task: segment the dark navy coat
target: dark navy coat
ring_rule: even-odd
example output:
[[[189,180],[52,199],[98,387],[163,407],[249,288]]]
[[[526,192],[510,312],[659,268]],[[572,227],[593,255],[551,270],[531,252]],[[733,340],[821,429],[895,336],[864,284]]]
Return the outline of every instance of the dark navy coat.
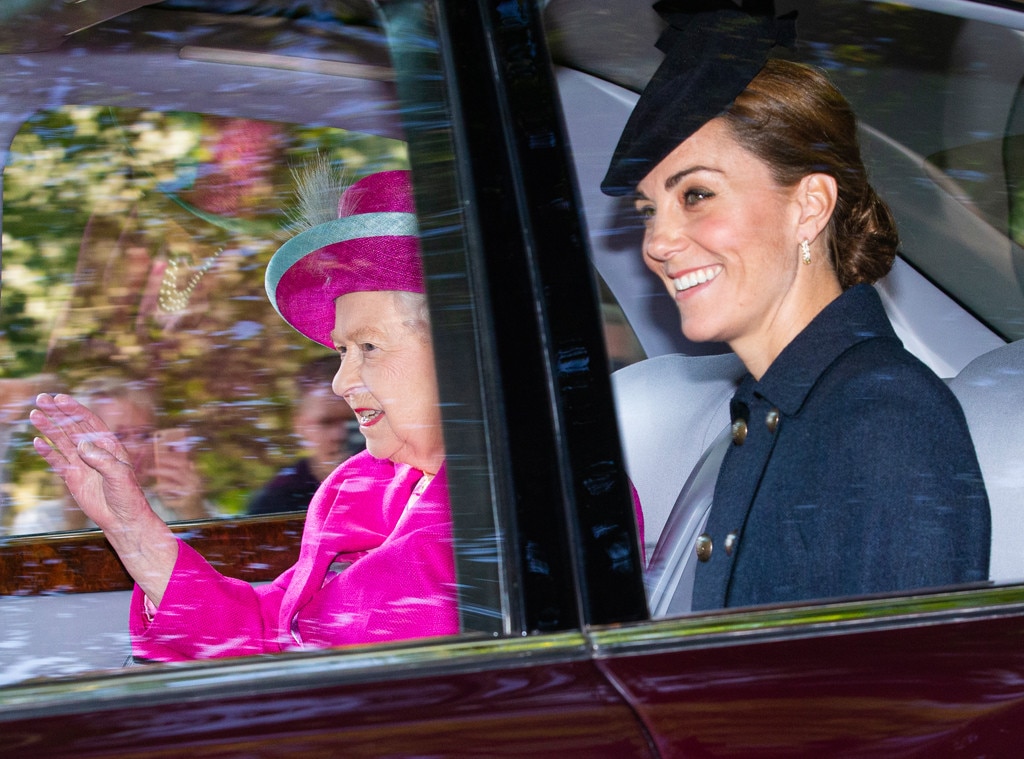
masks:
[[[901,346],[873,288],[862,284],[846,291],[826,308],[788,345],[758,382],[747,374],[732,401],[733,439],[720,470],[705,533],[698,540],[698,561],[694,591],[694,610],[914,589],[987,580],[990,544],[990,514],[980,469],[962,410],[946,384]]]

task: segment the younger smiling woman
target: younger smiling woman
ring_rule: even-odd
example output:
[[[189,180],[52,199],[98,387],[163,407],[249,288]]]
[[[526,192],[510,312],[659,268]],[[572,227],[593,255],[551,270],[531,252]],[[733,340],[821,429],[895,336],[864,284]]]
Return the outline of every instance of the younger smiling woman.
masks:
[[[986,493],[963,413],[946,385],[900,345],[871,284],[890,270],[899,240],[891,214],[867,181],[851,107],[823,74],[809,67],[768,58],[770,48],[793,40],[793,19],[750,15],[729,6],[698,13],[675,11],[665,2],[658,4],[670,24],[658,45],[667,55],[631,114],[601,189],[612,195],[632,195],[645,224],[642,256],[678,304],[683,334],[694,341],[726,341],[749,370],[731,403],[734,440],[723,461],[705,531],[698,539],[693,608],[704,609],[894,591],[987,580],[991,524]]]

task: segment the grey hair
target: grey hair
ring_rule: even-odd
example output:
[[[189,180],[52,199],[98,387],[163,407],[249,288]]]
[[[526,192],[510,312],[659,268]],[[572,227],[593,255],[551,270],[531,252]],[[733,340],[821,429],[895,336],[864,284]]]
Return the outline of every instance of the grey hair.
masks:
[[[428,303],[425,294],[405,291],[395,291],[394,295],[397,306],[408,318],[403,319],[403,323],[418,333],[424,339],[430,340],[430,317]]]

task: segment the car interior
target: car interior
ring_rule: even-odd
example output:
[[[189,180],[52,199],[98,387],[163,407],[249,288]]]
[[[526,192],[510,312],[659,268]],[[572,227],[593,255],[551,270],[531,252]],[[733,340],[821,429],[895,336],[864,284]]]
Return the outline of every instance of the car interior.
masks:
[[[1000,584],[1024,578],[1024,544],[1016,493],[1024,482],[1020,446],[1003,432],[1021,422],[1020,405],[1006,402],[1024,389],[1021,247],[1008,231],[1007,209],[1012,187],[1011,169],[987,143],[1013,142],[1019,82],[1024,74],[1024,50],[1018,33],[978,18],[962,19],[906,9],[915,24],[935,23],[953,38],[951,59],[928,64],[948,67],[938,72],[877,67],[875,87],[897,91],[912,81],[948,76],[946,88],[927,82],[944,100],[936,106],[942,136],[924,135],[925,113],[908,123],[885,109],[865,86],[861,99],[848,94],[861,121],[862,148],[874,184],[898,217],[902,251],[891,273],[877,285],[890,319],[907,348],[949,383],[965,408],[989,494],[993,522],[990,579]],[[689,586],[696,559],[692,547],[710,508],[715,476],[728,441],[728,401],[744,368],[732,356],[706,357],[707,346],[686,345],[679,333],[674,309],[634,252],[641,234],[627,203],[602,196],[598,188],[620,129],[638,94],[574,70],[561,70],[559,82],[597,268],[632,321],[649,359],[619,370],[612,379],[628,469],[644,505],[649,599],[653,616],[670,615],[689,611]],[[828,27],[826,3],[800,3],[800,20],[808,19],[813,33]],[[959,153],[960,168],[950,168],[952,153]],[[941,150],[936,144],[956,146],[959,150]],[[982,212],[979,196],[992,211]],[[961,168],[971,155],[970,172]],[[895,47],[905,40],[893,33]]]

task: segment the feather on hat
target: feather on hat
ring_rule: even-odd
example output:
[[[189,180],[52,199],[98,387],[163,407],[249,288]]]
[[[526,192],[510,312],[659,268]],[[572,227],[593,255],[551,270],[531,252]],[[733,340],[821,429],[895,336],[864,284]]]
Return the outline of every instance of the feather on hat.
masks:
[[[373,291],[404,291],[421,293],[425,291],[411,181],[409,171],[386,171],[367,176],[340,193],[341,180],[323,160],[309,169],[298,181],[299,214],[293,217],[290,227],[304,229],[280,247],[268,263],[265,279],[266,290],[271,303],[284,320],[300,333],[321,344],[333,348],[331,336],[334,325],[336,298],[349,293]]]

